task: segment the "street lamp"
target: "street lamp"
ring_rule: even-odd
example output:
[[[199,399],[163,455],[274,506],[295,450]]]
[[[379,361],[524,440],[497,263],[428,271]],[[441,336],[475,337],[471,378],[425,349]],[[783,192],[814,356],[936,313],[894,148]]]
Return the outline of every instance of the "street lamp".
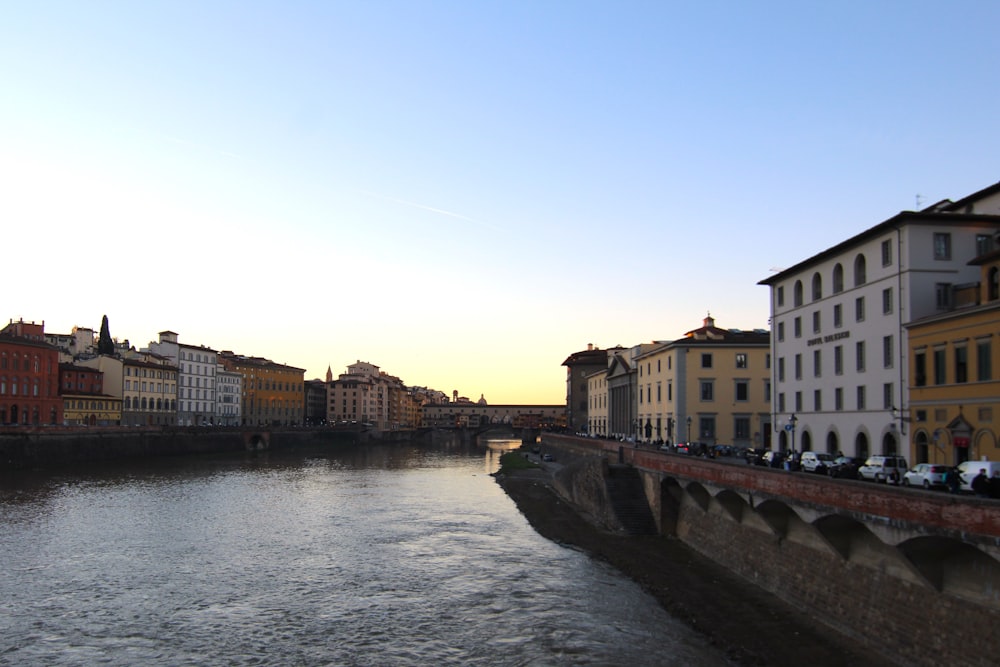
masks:
[[[689,445],[691,441],[690,436],[691,424],[692,420],[690,416],[689,415],[686,419],[687,431],[687,441]]]
[[[791,451],[795,452],[795,432],[797,420],[797,416],[793,413],[789,419],[790,430],[791,436]]]

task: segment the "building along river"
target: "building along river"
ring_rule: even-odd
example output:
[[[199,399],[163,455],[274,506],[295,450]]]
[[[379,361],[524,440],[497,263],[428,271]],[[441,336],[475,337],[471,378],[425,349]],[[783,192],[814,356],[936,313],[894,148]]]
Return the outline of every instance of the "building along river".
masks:
[[[728,665],[724,656],[664,610],[636,584],[605,564],[538,536],[492,477],[502,451],[520,445],[514,440],[467,446],[450,441],[433,445],[387,444],[345,445],[245,454],[176,458],[89,467],[71,472],[24,472],[0,477],[0,664],[39,665],[705,665]]]

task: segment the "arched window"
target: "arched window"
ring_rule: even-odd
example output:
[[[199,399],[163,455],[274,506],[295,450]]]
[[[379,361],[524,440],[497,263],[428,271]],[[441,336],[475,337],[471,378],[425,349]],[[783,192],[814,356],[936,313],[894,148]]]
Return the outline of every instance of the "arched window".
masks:
[[[799,448],[800,451],[812,451],[811,433],[808,431],[802,431],[801,442]]]
[[[140,401],[141,408],[142,410],[146,410],[147,406],[147,399],[146,397],[142,397]]]
[[[864,254],[860,254],[855,258],[854,267],[854,286],[859,286],[863,285],[867,282],[866,271],[866,260]]]
[[[822,298],[822,280],[821,276],[818,272],[814,274],[812,280],[812,300],[814,301],[818,300]]]
[[[127,411],[131,409],[131,397],[126,395],[124,403],[124,407]]]
[[[844,288],[843,285],[844,272],[841,264],[837,263],[833,269],[832,284],[833,293],[836,294],[842,292]]]
[[[855,440],[855,449],[857,457],[863,460],[869,458],[869,446],[867,437],[865,433],[858,433]]]
[[[801,306],[803,303],[803,285],[801,281],[797,280],[794,285],[793,290],[793,306]]]
[[[838,438],[836,432],[830,431],[827,436],[826,441],[826,447],[827,453],[833,455],[837,455],[838,451]]]
[[[885,455],[895,455],[897,450],[897,443],[895,435],[893,432],[887,432],[883,437],[882,446],[884,456]]]

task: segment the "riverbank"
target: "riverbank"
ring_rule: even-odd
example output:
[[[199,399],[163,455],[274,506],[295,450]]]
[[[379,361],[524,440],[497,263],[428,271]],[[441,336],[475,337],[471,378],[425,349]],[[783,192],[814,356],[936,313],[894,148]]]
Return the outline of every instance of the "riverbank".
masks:
[[[849,638],[829,630],[804,613],[695,552],[677,539],[659,536],[631,537],[601,531],[555,493],[548,471],[537,469],[509,470],[497,475],[497,481],[537,532],[548,539],[586,552],[608,563],[638,583],[673,616],[687,623],[704,636],[707,642],[725,652],[733,662],[744,667],[807,665],[814,667],[887,667],[893,664],[866,651]]]

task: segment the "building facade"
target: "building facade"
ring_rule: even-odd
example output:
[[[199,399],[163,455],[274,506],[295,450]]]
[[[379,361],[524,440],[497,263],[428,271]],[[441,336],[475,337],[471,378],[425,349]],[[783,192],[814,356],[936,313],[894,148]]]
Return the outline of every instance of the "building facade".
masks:
[[[900,423],[902,428],[908,422],[912,437],[912,461],[955,465],[966,460],[1000,460],[1000,356],[997,351],[1000,322],[1000,250],[995,250],[971,261],[980,271],[980,281],[955,292],[955,303],[951,310],[914,321],[908,325],[909,369],[910,384],[908,410]]]
[[[586,350],[573,353],[561,364],[567,368],[566,389],[566,415],[567,427],[575,432],[585,432],[590,428],[591,420],[588,415],[590,405],[588,376],[595,372],[607,370],[609,351],[597,348],[592,344],[588,344]]]
[[[243,425],[260,426],[300,426],[304,423],[305,407],[304,369],[289,366],[258,357],[248,357],[225,351],[218,356],[222,366],[228,371],[242,376],[242,395],[241,417]]]
[[[0,424],[21,426],[63,423],[63,405],[59,390],[59,351],[44,341],[44,324],[11,321],[0,333]]]
[[[183,426],[197,426],[214,424],[216,417],[216,377],[218,365],[218,354],[215,350],[202,346],[193,346],[179,343],[179,337],[177,333],[170,331],[159,332],[159,341],[151,342],[145,351],[151,352],[170,360],[178,368],[177,381],[177,424]]]
[[[904,212],[760,282],[770,289],[774,399],[770,416],[776,447],[781,449],[814,450],[864,457],[874,454],[908,453],[908,428],[900,416],[908,411],[909,366],[906,324],[949,309],[957,286],[977,280],[978,270],[967,262],[991,249],[1000,225],[1000,183],[957,202],[945,201],[918,212]]]
[[[658,344],[635,358],[637,428],[641,441],[661,443],[698,442],[708,445],[729,444],[741,447],[765,447],[769,446],[771,390],[770,370],[771,360],[769,332],[761,329],[747,330],[718,328],[710,315],[703,319],[703,326],[687,332],[683,338]]]

